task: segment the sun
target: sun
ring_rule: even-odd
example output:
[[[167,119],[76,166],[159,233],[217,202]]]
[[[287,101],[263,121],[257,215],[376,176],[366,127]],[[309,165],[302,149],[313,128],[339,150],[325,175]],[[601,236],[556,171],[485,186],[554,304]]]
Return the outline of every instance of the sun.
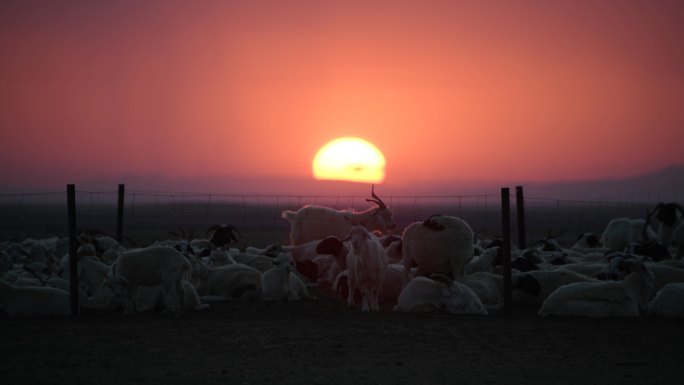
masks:
[[[381,151],[371,143],[363,139],[354,137],[342,137],[330,141],[321,148],[314,157],[312,166],[314,178],[318,180],[337,180],[372,183],[381,183],[385,177],[385,159]]]

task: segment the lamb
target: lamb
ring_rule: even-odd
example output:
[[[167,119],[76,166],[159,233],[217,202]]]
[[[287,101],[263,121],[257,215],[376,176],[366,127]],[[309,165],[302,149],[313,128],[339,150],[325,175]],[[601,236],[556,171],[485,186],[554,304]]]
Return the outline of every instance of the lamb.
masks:
[[[443,275],[432,275],[436,280],[425,277],[417,277],[411,280],[398,297],[398,303],[394,306],[393,311],[410,312],[429,312],[434,310],[443,309],[448,312],[454,314],[476,314],[487,315],[487,311],[478,297],[469,287],[461,283],[453,281],[451,278]]]
[[[0,280],[0,303],[8,314],[13,317],[50,316],[65,316],[71,314],[71,308],[70,293],[62,290],[49,287],[14,287]]]
[[[680,282],[678,283],[672,283],[665,285],[662,289],[658,291],[656,295],[649,304],[649,313],[673,317],[684,317],[684,282]]]
[[[385,233],[397,227],[392,218],[392,213],[390,209],[374,192],[374,185],[372,191],[372,199],[365,199],[374,203],[378,206],[359,212],[348,210],[336,210],[331,208],[315,205],[306,205],[295,212],[287,210],[282,212],[282,218],[291,221],[291,246],[301,245],[311,241],[323,239],[329,236],[335,236],[340,239],[345,239],[349,234],[352,226],[360,225],[371,231],[378,230]]]
[[[371,233],[363,226],[355,226],[351,228],[350,238],[351,240],[351,249],[347,255],[348,277],[348,284],[349,288],[348,292],[347,301],[348,306],[354,306],[354,292],[358,288],[361,294],[362,300],[362,312],[375,311],[379,311],[379,296],[388,262],[386,251],[376,236]]]
[[[591,317],[626,316],[639,316],[639,308],[646,308],[650,299],[653,288],[653,275],[640,260],[628,260],[624,262],[630,273],[623,281],[602,281],[578,282],[562,286],[555,290],[544,302],[538,314],[544,315],[584,316]]]
[[[418,265],[418,275],[443,274],[450,275],[454,278],[461,276],[464,266],[471,261],[474,255],[474,234],[467,222],[457,217],[441,215],[434,215],[422,222],[415,222],[406,227],[403,234],[404,274],[404,282],[408,282],[408,276],[413,263]]]
[[[126,313],[136,312],[135,302],[138,286],[151,286],[162,285],[165,297],[174,292],[178,301],[180,312],[184,309],[185,290],[182,283],[183,279],[188,277],[191,272],[192,267],[187,258],[173,248],[167,247],[151,247],[147,248],[129,251],[122,255],[113,266],[111,272],[107,278],[107,282],[115,293],[126,299]]]

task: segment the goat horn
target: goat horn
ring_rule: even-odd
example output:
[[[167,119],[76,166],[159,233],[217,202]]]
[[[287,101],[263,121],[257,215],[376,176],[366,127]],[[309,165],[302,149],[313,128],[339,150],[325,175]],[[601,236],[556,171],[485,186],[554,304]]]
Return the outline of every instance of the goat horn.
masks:
[[[371,200],[367,199],[367,201],[372,201],[376,203],[379,207],[383,208],[387,208],[386,204],[375,194],[374,189],[374,183],[372,186],[372,198],[374,198],[374,200]]]

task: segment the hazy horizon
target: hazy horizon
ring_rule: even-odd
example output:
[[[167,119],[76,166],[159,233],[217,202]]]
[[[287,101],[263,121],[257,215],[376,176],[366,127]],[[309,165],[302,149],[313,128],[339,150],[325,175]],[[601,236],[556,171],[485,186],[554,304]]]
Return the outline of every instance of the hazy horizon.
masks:
[[[34,184],[15,186],[0,182],[0,194],[13,194],[55,192],[65,191],[66,183],[75,183],[78,191],[116,192],[119,183],[125,184],[127,191],[153,192],[179,194],[250,195],[304,195],[325,196],[346,195],[365,196],[370,194],[370,183],[316,180],[304,177],[299,178],[287,177],[272,178],[264,177],[216,177],[174,178],[157,175],[136,176],[132,175],[118,178],[86,179],[74,179],[59,183],[44,184],[36,180]],[[381,195],[405,196],[440,195],[499,194],[501,187],[508,187],[512,189],[521,184],[527,193],[539,197],[571,200],[581,199],[625,198],[637,194],[658,194],[658,190],[666,198],[659,199],[654,195],[653,200],[683,200],[678,194],[684,194],[684,165],[674,165],[647,173],[621,178],[609,178],[574,180],[559,180],[544,182],[524,181],[460,180],[444,181],[426,180],[400,184],[386,182],[376,185],[376,190]]]

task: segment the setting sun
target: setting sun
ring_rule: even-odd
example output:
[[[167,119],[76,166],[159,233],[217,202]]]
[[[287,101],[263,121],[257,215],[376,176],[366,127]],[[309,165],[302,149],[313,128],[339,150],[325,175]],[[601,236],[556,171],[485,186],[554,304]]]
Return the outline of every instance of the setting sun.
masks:
[[[372,183],[379,183],[383,181],[385,176],[385,158],[378,148],[364,139],[352,137],[344,137],[330,141],[319,150],[313,160],[313,174],[315,179],[322,180],[339,180]]]

